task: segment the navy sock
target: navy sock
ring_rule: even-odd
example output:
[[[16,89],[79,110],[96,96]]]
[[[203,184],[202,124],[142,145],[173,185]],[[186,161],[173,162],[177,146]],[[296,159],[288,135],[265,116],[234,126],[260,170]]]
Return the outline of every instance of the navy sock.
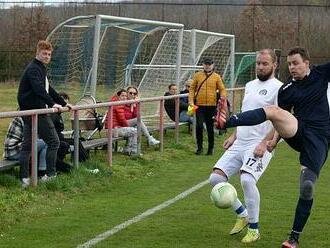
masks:
[[[225,127],[227,128],[241,126],[251,126],[259,124],[264,122],[265,120],[266,122],[266,114],[263,108],[259,108],[257,109],[251,110],[240,113],[236,115],[231,116],[227,121]]]
[[[242,205],[237,209],[235,211],[238,215],[242,213],[245,209],[246,208]]]
[[[258,229],[259,227],[258,222],[254,223],[249,223],[249,228],[252,229]]]
[[[309,200],[304,200],[300,198],[299,197],[298,203],[296,209],[294,222],[292,230],[297,233],[301,233],[309,217],[313,203],[313,199]]]

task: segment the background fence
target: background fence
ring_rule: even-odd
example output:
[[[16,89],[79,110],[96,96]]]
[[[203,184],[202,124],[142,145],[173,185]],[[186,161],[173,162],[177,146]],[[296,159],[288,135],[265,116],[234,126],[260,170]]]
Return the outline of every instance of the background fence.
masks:
[[[183,23],[186,29],[194,28],[216,32],[234,34],[236,38],[236,51],[253,51],[266,47],[282,49],[282,62],[285,62],[285,56],[287,49],[295,45],[306,46],[310,51],[313,63],[321,63],[330,58],[330,40],[328,36],[330,32],[330,0],[298,0],[294,1],[284,0],[262,0],[210,1],[187,0],[182,1],[141,1],[114,3],[101,2],[97,3],[75,2],[63,2],[63,3],[47,1],[47,5],[36,2],[28,2],[23,4],[7,1],[0,1],[0,81],[17,80],[25,66],[33,56],[36,43],[39,39],[44,39],[50,31],[59,23],[71,17],[79,15],[102,14]],[[287,75],[285,63],[281,63],[281,74],[284,79]]]

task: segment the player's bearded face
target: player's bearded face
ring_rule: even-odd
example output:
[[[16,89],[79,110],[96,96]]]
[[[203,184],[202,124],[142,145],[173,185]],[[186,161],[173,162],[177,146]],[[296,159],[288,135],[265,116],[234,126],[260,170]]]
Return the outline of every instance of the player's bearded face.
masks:
[[[273,75],[274,71],[274,69],[272,69],[268,71],[262,71],[258,72],[257,70],[257,78],[261,81],[266,81]]]
[[[273,77],[276,66],[272,61],[271,57],[269,55],[265,54],[262,54],[257,56],[256,65],[256,70],[257,78],[261,81],[265,81],[272,77]]]

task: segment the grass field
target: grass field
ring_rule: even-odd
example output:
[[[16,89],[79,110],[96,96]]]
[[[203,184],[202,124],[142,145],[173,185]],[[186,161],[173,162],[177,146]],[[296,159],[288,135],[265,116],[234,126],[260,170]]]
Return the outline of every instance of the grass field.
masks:
[[[211,168],[223,151],[220,147],[224,137],[216,136],[216,153],[212,156],[195,156],[192,138],[183,127],[180,136],[180,144],[174,143],[174,130],[168,131],[165,136],[164,154],[143,144],[143,156],[139,158],[131,158],[118,154],[114,154],[114,164],[112,170],[108,170],[105,151],[91,152],[92,158],[68,175],[62,175],[47,184],[40,184],[37,188],[21,189],[17,176],[17,170],[0,173],[0,247],[75,247],[145,211],[172,198],[195,185],[207,179]],[[257,247],[279,247],[291,228],[298,192],[299,169],[297,155],[283,142],[279,146],[269,168],[259,182],[259,188],[261,195],[261,209],[260,220],[261,240],[251,245],[244,245],[239,241],[245,233],[230,237],[228,233],[235,221],[235,215],[229,210],[221,210],[214,207],[209,198],[210,187],[207,185],[187,197],[160,211],[98,243],[95,247],[167,247],[212,247],[216,248]],[[330,230],[329,213],[330,201],[328,180],[330,176],[328,160],[318,181],[313,211],[301,239],[301,248],[330,247]],[[1,111],[5,111],[4,106],[13,106],[13,93],[16,89],[7,89],[7,95],[2,96],[7,87],[1,86],[1,96],[11,102],[2,104]],[[242,193],[237,176],[231,180],[241,197]],[[100,173],[95,175],[85,172],[84,167],[100,169]],[[1,135],[5,134],[6,124],[1,119]]]

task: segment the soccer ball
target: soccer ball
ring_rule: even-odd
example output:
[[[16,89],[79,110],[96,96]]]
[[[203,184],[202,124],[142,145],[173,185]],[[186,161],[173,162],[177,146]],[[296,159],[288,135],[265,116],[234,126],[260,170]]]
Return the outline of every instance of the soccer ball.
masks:
[[[221,182],[223,183],[219,183],[214,186],[211,192],[210,197],[213,203],[219,208],[225,209],[230,207],[234,202],[237,198],[237,193],[235,188],[230,183],[226,182]]]

